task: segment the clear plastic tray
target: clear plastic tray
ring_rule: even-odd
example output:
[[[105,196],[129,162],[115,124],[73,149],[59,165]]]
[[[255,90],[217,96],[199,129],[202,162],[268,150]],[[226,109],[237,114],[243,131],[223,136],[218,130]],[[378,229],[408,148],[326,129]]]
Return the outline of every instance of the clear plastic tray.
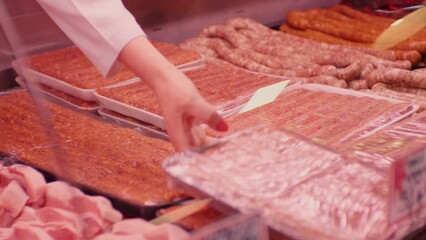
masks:
[[[101,106],[91,107],[82,107],[75,104],[62,98],[55,95],[49,92],[42,89],[39,89],[40,92],[46,95],[52,99],[52,100],[57,101],[73,108],[82,111],[86,111],[96,113],[100,107]],[[18,76],[15,80],[22,88],[27,88],[27,86],[23,79],[21,79],[23,78]]]
[[[159,138],[164,140],[169,141],[169,138],[166,132],[160,130],[156,130],[152,127],[148,126],[148,124],[143,125],[142,123],[138,124],[137,122],[131,121],[121,117],[110,114],[103,108],[100,108],[98,111],[99,115],[106,119],[112,120],[113,121],[122,126],[131,128],[136,130],[142,133],[147,136],[152,137]]]
[[[171,185],[184,190],[190,194],[199,197],[212,197],[219,206],[227,206],[231,209],[236,209],[242,212],[253,211],[260,211],[264,215],[266,223],[270,226],[274,219],[273,215],[265,211],[261,202],[269,201],[273,205],[272,199],[278,199],[289,190],[312,177],[331,167],[339,165],[343,160],[339,154],[326,150],[314,143],[306,143],[302,140],[294,138],[294,134],[283,132],[267,126],[262,125],[241,131],[233,134],[195,151],[179,153],[165,160],[163,164],[164,169],[170,176]],[[303,148],[304,157],[299,163],[294,153]],[[288,229],[278,229],[274,227],[273,229],[284,234],[289,235]],[[287,162],[278,159],[286,159],[281,156],[288,156],[292,159]],[[249,140],[251,144],[256,144],[256,150],[246,144]],[[235,151],[222,148],[230,144]],[[211,168],[213,164],[220,164],[221,168]],[[231,153],[230,159],[220,153]],[[258,169],[249,173],[244,173],[249,169]],[[239,159],[233,158],[239,154],[243,156]],[[255,157],[254,151],[263,156]],[[277,171],[268,171],[268,168],[273,168]],[[240,141],[250,139],[244,144]],[[209,155],[221,152],[213,157]],[[318,158],[320,154],[324,158]],[[289,144],[284,147],[283,143]],[[310,157],[310,153],[315,154]],[[223,175],[228,176],[223,179]]]
[[[380,166],[383,164],[388,165],[392,164],[395,160],[404,159],[412,153],[416,153],[417,150],[424,148],[426,140],[426,112],[424,111],[415,115],[393,125],[380,130],[368,137],[343,145],[339,147],[339,151],[347,151],[354,152],[363,156],[369,156],[365,158],[366,162]],[[375,159],[374,156],[380,156],[382,159]]]
[[[254,212],[250,212],[243,214],[237,212],[237,213],[231,215],[211,224],[207,225],[203,227],[190,233],[190,239],[195,240],[220,240],[231,239],[235,240],[240,239],[265,240],[270,239],[268,235],[267,229],[262,216],[258,213]]]
[[[223,138],[208,146],[192,151],[179,153],[165,160],[163,166],[170,177],[170,184],[196,196],[213,198],[217,204],[241,211],[260,211],[269,227],[283,235],[276,239],[284,239],[284,236],[289,236],[293,239],[325,240],[362,239],[399,239],[410,232],[410,222],[404,222],[397,225],[390,225],[387,220],[388,212],[388,197],[390,193],[387,188],[389,179],[385,172],[378,169],[365,166],[350,156],[337,153],[314,143],[298,135],[274,127],[264,126],[253,127]]]
[[[405,108],[398,109],[398,112],[385,112],[382,114],[375,117],[368,118],[367,115],[365,120],[357,126],[351,132],[343,131],[344,135],[341,135],[333,137],[333,141],[337,144],[350,140],[354,140],[368,136],[386,127],[404,119],[416,112],[419,108],[419,106],[394,99],[379,96],[352,90],[337,88],[325,85],[317,84],[299,84],[287,87],[283,90],[280,97],[285,99],[285,95],[293,91],[303,89],[301,90],[317,91],[342,95],[358,97],[366,97],[372,99],[383,100],[393,104],[406,104]],[[227,112],[230,116],[234,115],[238,115],[239,111],[245,106],[241,105]],[[290,106],[296,111],[297,111],[298,106]],[[346,106],[342,106],[343,109]]]
[[[35,80],[43,84],[61,91],[73,96],[81,99],[87,101],[96,101],[96,97],[94,95],[95,89],[85,89],[77,87],[60,80],[47,75],[26,67],[21,65],[23,64],[18,60],[12,62],[13,68],[22,76],[30,77]],[[131,82],[138,78],[133,78],[110,86],[116,86],[130,82]]]

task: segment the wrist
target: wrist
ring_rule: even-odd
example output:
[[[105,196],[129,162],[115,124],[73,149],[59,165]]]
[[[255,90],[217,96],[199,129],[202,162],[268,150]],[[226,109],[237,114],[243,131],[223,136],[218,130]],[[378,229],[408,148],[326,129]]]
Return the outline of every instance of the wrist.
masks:
[[[158,92],[163,92],[168,89],[171,88],[179,83],[176,82],[182,79],[182,77],[186,77],[182,72],[173,66],[172,67],[166,68],[160,68],[155,75],[155,76],[145,81],[157,95]]]

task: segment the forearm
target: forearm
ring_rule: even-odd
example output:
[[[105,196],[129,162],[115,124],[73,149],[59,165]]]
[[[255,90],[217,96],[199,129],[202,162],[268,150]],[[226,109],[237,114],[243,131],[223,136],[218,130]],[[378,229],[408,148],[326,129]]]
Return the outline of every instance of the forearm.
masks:
[[[116,61],[120,52],[127,43],[138,36],[144,36],[144,33],[131,14],[124,6],[120,0],[63,0],[59,1],[55,0],[37,0],[42,7],[51,18],[74,43],[92,62],[104,76],[112,76],[122,66]]]
[[[123,49],[119,55],[119,60],[127,66],[139,77],[149,85],[154,91],[158,91],[163,87],[167,87],[169,81],[174,81],[178,75],[184,75],[180,71],[163,56],[151,43],[146,37],[140,36],[130,41]]]

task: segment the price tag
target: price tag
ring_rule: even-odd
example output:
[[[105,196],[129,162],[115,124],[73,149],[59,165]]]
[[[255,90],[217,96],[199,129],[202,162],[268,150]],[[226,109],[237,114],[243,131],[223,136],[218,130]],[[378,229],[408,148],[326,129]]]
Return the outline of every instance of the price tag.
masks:
[[[396,222],[406,218],[416,218],[415,214],[421,212],[418,210],[426,204],[426,150],[422,150],[406,160],[396,161],[393,167],[392,195],[390,213],[390,222]]]
[[[240,114],[257,108],[265,105],[272,102],[280,95],[283,90],[288,84],[291,81],[288,80],[280,82],[258,89],[250,99],[239,112]]]
[[[237,214],[207,226],[195,232],[191,235],[191,239],[204,240],[227,240],[231,239],[246,240],[264,240],[268,239],[267,234],[267,230],[260,215],[252,213],[253,214]]]

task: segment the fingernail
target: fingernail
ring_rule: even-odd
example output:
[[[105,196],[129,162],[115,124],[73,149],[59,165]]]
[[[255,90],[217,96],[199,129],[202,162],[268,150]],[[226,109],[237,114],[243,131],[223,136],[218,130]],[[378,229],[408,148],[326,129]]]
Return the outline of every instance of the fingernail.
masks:
[[[218,122],[216,126],[216,130],[221,131],[227,131],[229,127],[228,126],[228,125],[222,117]]]

